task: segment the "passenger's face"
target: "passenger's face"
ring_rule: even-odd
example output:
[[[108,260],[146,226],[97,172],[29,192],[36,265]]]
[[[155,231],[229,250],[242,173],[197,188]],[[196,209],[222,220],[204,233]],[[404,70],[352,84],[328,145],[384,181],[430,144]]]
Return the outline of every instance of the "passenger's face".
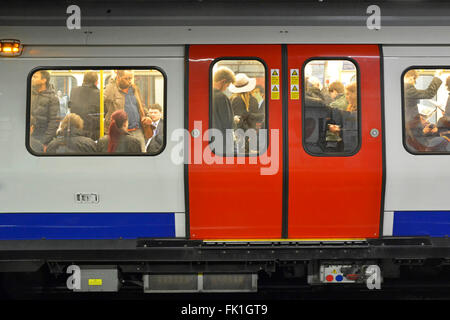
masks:
[[[32,86],[36,88],[38,88],[45,84],[46,80],[44,79],[42,79],[40,72],[37,72],[33,74],[32,79]]]
[[[347,101],[353,105],[356,105],[356,93],[346,90],[346,93],[345,93]]]
[[[153,122],[155,122],[159,120],[160,120],[161,116],[162,116],[161,112],[157,109],[151,109],[149,110],[150,116]]]
[[[338,94],[339,93],[335,90],[334,90],[330,92],[330,97],[333,99],[335,99]]]
[[[122,77],[118,76],[118,84],[119,88],[124,89],[126,89],[130,87],[132,83],[133,77],[132,73],[128,71],[125,71]]]
[[[406,78],[406,82],[411,84],[415,85],[416,82],[416,78],[413,76],[408,77]]]

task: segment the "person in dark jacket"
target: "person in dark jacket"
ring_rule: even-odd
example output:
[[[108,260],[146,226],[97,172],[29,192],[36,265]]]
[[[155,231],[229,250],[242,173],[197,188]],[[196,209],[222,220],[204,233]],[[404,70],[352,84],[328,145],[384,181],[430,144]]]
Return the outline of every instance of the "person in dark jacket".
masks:
[[[97,147],[98,152],[105,153],[142,153],[141,144],[139,140],[131,135],[128,131],[128,117],[127,113],[123,110],[118,110],[112,113],[111,118],[109,122],[110,126],[109,125],[108,135],[103,137],[98,140]]]
[[[84,76],[82,86],[75,87],[71,90],[69,106],[71,112],[79,115],[84,120],[84,135],[96,141],[99,137],[100,123],[99,111],[100,113],[100,92],[97,87],[98,83],[98,76],[96,72],[86,72]]]
[[[442,70],[437,70],[434,77],[426,90],[420,90],[415,87],[415,84],[418,77],[418,74],[416,70],[409,70],[404,77],[404,92],[405,96],[404,100],[405,112],[405,123],[409,122],[417,117],[419,113],[418,108],[418,104],[420,99],[428,99],[432,98],[436,95],[439,88],[443,81],[437,77],[442,74]]]
[[[407,123],[405,127],[407,136],[406,139],[407,145],[414,151],[428,152],[431,151],[447,151],[448,140],[440,135],[438,127],[434,124],[430,123],[427,118],[427,115],[422,114],[418,114],[415,118]]]
[[[47,148],[46,153],[54,153],[58,154],[63,153],[95,153],[97,148],[95,142],[91,139],[87,137],[83,136],[83,122],[82,118],[78,114],[70,113],[65,117],[61,123],[61,127],[59,131],[58,136],[51,141]]]
[[[213,91],[212,120],[211,129],[216,129],[221,132],[223,141],[223,149],[218,151],[226,150],[225,154],[229,154],[233,152],[234,147],[225,145],[227,130],[229,134],[232,129],[233,129],[234,117],[229,98],[223,93],[235,80],[235,76],[233,71],[226,67],[219,67],[215,72],[213,78]]]
[[[446,82],[447,89],[449,92],[449,96],[447,100],[446,107],[442,116],[438,121],[437,125],[439,129],[440,132],[446,134],[444,135],[449,136],[450,132],[450,81],[450,77],[447,77]]]
[[[305,101],[305,105],[309,107],[325,107],[326,105],[324,97],[321,90],[321,85],[320,80],[315,77],[311,76],[306,79]]]
[[[36,125],[36,121],[34,117],[32,116],[30,116],[30,146],[33,151],[38,153],[42,153],[44,152],[44,148],[43,144],[33,136],[34,129]]]
[[[149,115],[152,120],[153,136],[147,141],[146,145],[146,149],[147,153],[152,154],[156,154],[160,152],[163,146],[164,140],[164,122],[162,118],[162,107],[158,104],[154,104],[149,106]]]
[[[31,111],[31,115],[35,118],[36,124],[33,133],[33,137],[45,146],[55,137],[59,124],[59,117],[60,107],[59,100],[50,85],[50,75],[48,71],[42,70],[34,73],[32,77]]]

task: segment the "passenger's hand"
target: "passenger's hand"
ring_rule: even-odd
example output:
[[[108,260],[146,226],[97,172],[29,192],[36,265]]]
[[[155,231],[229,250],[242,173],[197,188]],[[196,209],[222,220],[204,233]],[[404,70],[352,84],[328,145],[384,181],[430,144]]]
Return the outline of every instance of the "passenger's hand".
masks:
[[[240,121],[240,116],[236,116],[238,115],[234,116],[234,122],[237,123]]]
[[[147,117],[143,117],[141,120],[141,123],[145,125],[151,125],[153,122],[151,118],[146,116]]]
[[[336,133],[340,132],[340,127],[339,125],[329,124],[328,127],[331,132]]]

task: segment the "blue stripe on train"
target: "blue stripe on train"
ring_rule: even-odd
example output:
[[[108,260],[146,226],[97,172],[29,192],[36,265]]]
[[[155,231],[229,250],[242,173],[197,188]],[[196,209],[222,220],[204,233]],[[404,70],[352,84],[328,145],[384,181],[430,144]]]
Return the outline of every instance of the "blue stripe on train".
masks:
[[[450,235],[450,211],[394,211],[393,236],[423,236],[442,237]]]
[[[52,239],[116,239],[120,238],[127,239],[132,239],[150,237],[175,237],[175,217],[174,213],[5,213],[0,214],[0,240],[17,240]]]

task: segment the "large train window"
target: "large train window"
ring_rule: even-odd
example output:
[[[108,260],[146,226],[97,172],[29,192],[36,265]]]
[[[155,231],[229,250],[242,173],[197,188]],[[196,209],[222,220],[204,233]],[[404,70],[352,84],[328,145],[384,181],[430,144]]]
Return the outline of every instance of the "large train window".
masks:
[[[305,151],[314,156],[348,156],[356,153],[360,144],[359,126],[360,108],[358,73],[356,62],[340,59],[310,59],[305,63],[302,71],[304,83],[303,90],[303,144]]]
[[[37,155],[156,155],[162,152],[166,144],[165,125],[165,97],[166,77],[158,68],[144,68],[124,69],[100,68],[87,70],[83,68],[56,68],[51,70],[37,69],[32,71],[29,76],[28,122],[27,147],[30,152]]]
[[[406,70],[403,74],[403,110],[404,146],[410,153],[417,154],[432,153],[450,153],[450,101],[449,97],[450,85],[450,69],[446,69],[431,67],[425,67],[423,68],[411,68]],[[446,79],[446,86],[442,85],[442,79]]]
[[[214,153],[223,156],[250,156],[260,154],[266,150],[268,133],[266,129],[267,121],[267,102],[265,98],[267,69],[262,61],[252,58],[247,59],[221,59],[212,64],[211,73],[210,134],[211,148]]]

